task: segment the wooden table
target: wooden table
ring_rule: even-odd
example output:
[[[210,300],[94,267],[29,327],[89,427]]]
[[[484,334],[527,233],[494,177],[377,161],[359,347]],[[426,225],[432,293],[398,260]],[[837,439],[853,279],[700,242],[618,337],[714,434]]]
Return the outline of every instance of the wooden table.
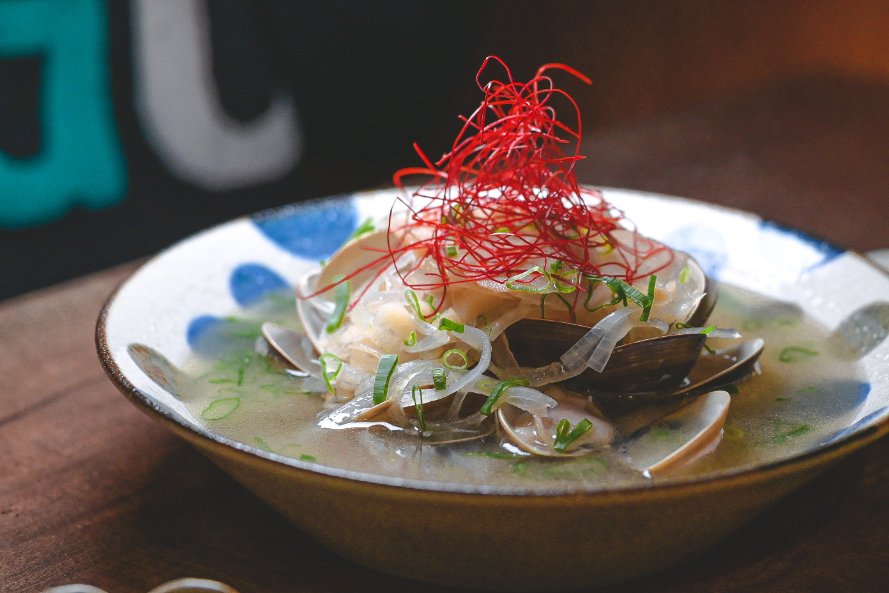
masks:
[[[93,324],[105,297],[135,266],[126,265],[0,304],[0,592],[35,593],[50,585],[87,582],[116,593],[141,593],[173,577],[198,576],[223,580],[245,593],[375,591],[444,591],[389,577],[354,565],[322,549],[281,519],[200,455],[138,411],[120,395],[102,373],[93,348]],[[602,183],[685,195],[746,208],[860,250],[889,246],[889,140],[889,87],[841,80],[810,80],[736,97],[671,116],[602,131],[587,143],[595,155],[582,167],[582,177]],[[889,439],[882,439],[824,474],[703,556],[654,578],[608,589],[611,593],[652,592],[878,592],[889,588]]]

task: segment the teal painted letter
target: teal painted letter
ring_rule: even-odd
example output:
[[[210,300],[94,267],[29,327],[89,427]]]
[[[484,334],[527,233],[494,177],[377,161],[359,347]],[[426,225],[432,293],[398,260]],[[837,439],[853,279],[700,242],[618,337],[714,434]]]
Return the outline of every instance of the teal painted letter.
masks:
[[[126,169],[114,124],[109,76],[108,21],[107,9],[101,0],[1,0],[0,5],[0,58],[39,55],[43,58],[39,111],[42,134],[41,152],[33,158],[15,159],[0,153],[0,226],[16,226],[40,223],[61,215],[75,204],[97,209],[122,198],[126,188]]]

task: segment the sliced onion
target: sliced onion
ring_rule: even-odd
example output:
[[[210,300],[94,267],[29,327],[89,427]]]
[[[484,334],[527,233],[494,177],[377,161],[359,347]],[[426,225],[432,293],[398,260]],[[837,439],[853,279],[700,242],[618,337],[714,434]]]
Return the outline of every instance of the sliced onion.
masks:
[[[548,408],[554,408],[558,406],[558,402],[549,396],[538,390],[528,387],[517,386],[509,389],[507,393],[506,403],[512,405],[528,412],[536,416],[546,416]]]
[[[532,316],[534,309],[530,307],[520,305],[506,311],[503,315],[491,322],[488,329],[488,333],[491,340],[495,340],[507,329],[512,325],[521,320]]]
[[[637,308],[625,307],[609,314],[594,326],[570,348],[561,357],[561,361],[566,371],[570,372],[588,366],[600,373],[605,367],[617,342],[623,338],[633,326],[633,322],[629,317],[634,313],[638,313]]]
[[[529,412],[535,415],[546,415],[547,409],[557,407],[558,403],[555,399],[534,388],[519,385],[509,387],[502,401]],[[496,387],[497,383],[488,377],[483,377],[466,388],[468,392],[479,393],[485,395],[490,395],[491,391]]]

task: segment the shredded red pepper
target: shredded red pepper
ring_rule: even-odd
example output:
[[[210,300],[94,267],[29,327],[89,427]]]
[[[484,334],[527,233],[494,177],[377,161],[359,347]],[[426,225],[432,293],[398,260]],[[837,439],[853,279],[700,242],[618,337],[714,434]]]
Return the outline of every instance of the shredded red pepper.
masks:
[[[431,289],[455,283],[488,279],[501,282],[527,270],[532,261],[544,261],[547,268],[556,261],[587,274],[604,274],[589,257],[598,250],[608,250],[617,244],[610,235],[616,228],[630,229],[621,212],[606,202],[599,191],[579,186],[573,168],[580,159],[581,119],[577,103],[567,92],[554,86],[549,71],[562,70],[590,85],[590,79],[566,64],[543,64],[529,82],[516,82],[504,61],[494,56],[486,58],[475,78],[484,100],[471,116],[460,118],[465,122],[449,151],[434,164],[417,145],[413,146],[425,166],[400,169],[393,176],[394,185],[403,190],[405,177],[419,175],[429,178],[413,192],[408,207],[410,214],[408,226],[430,231],[414,233],[422,237],[419,241],[391,247],[394,254],[424,246],[437,265],[438,273],[433,281],[407,285],[417,289]],[[633,246],[622,246],[633,251],[622,266],[611,263],[606,275],[632,282],[644,261],[665,247],[636,235]],[[557,119],[552,99],[563,97],[576,113],[575,128]],[[483,74],[493,61],[504,69],[507,79],[482,82]],[[399,231],[390,221],[390,233]]]
[[[451,149],[435,163],[414,143],[423,166],[403,168],[394,174],[393,183],[404,192],[407,177],[426,177],[404,201],[408,212],[406,220],[393,209],[389,223],[390,251],[387,260],[394,263],[406,251],[419,250],[421,260],[410,269],[398,270],[408,287],[419,290],[446,289],[448,285],[484,280],[532,283],[541,272],[525,273],[542,263],[558,280],[583,290],[583,274],[604,275],[632,282],[647,259],[669,248],[637,235],[621,212],[608,203],[599,191],[578,185],[573,168],[580,159],[582,131],[578,105],[568,92],[556,87],[548,73],[561,70],[590,85],[591,79],[565,64],[543,64],[529,82],[517,82],[502,59],[492,56],[485,59],[475,78],[483,97],[480,106],[464,121]],[[557,119],[554,99],[573,108],[576,122],[574,127]],[[424,274],[422,280],[406,277],[427,258],[433,258],[436,272]],[[619,252],[603,270],[590,256],[615,249]],[[492,63],[505,70],[506,80],[492,79],[483,83],[483,76]],[[631,246],[613,239],[611,233],[619,228],[632,232]],[[579,273],[559,278],[558,269],[571,267]],[[644,276],[658,272],[665,264],[653,269],[646,265]],[[382,258],[367,267],[380,265]]]

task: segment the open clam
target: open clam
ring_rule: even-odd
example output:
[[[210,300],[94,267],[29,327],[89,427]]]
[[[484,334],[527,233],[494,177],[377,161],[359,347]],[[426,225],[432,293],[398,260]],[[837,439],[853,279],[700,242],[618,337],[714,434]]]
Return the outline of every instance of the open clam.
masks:
[[[619,346],[614,350],[608,364],[601,373],[589,369],[565,383],[570,387],[581,392],[595,391],[636,393],[672,389],[682,384],[702,351],[706,338],[704,334],[680,334],[651,338]],[[570,323],[539,319],[526,319],[513,324],[506,332],[511,349],[522,366],[541,367],[553,362],[555,357],[562,353],[579,340],[589,331],[588,327]]]
[[[588,369],[579,375],[565,381],[565,385],[573,390],[592,395],[603,401],[650,402],[696,394],[739,379],[752,371],[764,345],[761,339],[747,340],[715,353],[702,353],[708,336],[703,333],[675,333],[630,342],[616,347],[601,373]],[[589,327],[560,321],[540,319],[526,319],[513,324],[506,332],[512,352],[522,366],[542,367],[553,362],[555,357],[566,351],[589,331]],[[707,279],[707,292],[690,318],[690,323],[698,327],[705,323],[715,304],[717,289],[715,283]]]
[[[591,389],[582,390],[593,396],[604,405],[609,404],[620,406],[632,405],[636,403],[654,403],[674,401],[701,394],[737,381],[754,372],[759,358],[764,348],[764,341],[759,338],[741,341],[727,348],[712,352],[702,352],[694,362],[682,384],[669,389],[634,392],[630,391],[611,391]]]
[[[272,322],[264,322],[261,327],[261,334],[275,352],[288,363],[303,373],[321,375],[321,366],[315,353],[314,346],[305,334],[294,331]]]
[[[718,444],[727,415],[731,398],[726,391],[712,391],[697,398],[676,411],[667,415],[637,431],[621,442],[617,448],[626,464],[647,474],[652,475],[681,463],[690,461],[714,448]]]
[[[597,414],[588,406],[583,398],[561,394],[555,387],[549,390],[559,404],[552,416],[538,417],[509,404],[501,406],[496,412],[499,429],[506,439],[520,449],[538,456],[553,457],[579,456],[595,453],[611,442],[614,437],[614,430],[610,423]],[[558,423],[562,420],[567,420],[570,426],[576,427],[585,420],[591,424],[590,429],[568,445],[563,452],[555,449]]]
[[[388,427],[392,430],[399,428],[414,432],[421,437],[423,443],[434,445],[450,444],[475,440],[494,434],[496,426],[493,417],[479,418],[477,413],[486,398],[480,394],[472,393],[464,394],[454,393],[436,398],[433,391],[432,398],[422,402],[406,402],[401,407],[392,399],[388,399],[378,404],[368,407],[350,402],[328,415],[341,427],[365,425],[370,424]]]

